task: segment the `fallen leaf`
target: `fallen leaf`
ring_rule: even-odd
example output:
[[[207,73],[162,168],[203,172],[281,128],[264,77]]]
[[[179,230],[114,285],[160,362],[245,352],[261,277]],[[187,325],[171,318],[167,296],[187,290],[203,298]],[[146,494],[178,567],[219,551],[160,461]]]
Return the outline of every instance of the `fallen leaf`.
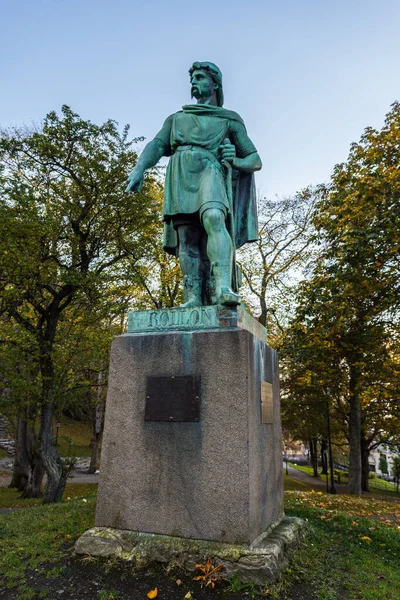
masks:
[[[182,584],[182,582],[179,578],[178,580],[177,578],[176,583],[178,586]]]
[[[158,588],[154,588],[156,589],[151,590],[147,593],[147,597],[150,599],[153,599],[157,597],[158,593]]]
[[[192,597],[190,590],[184,597],[186,600],[190,600]]]
[[[360,539],[365,542],[369,544],[370,544],[372,540],[371,539],[370,537],[366,536],[362,536]]]

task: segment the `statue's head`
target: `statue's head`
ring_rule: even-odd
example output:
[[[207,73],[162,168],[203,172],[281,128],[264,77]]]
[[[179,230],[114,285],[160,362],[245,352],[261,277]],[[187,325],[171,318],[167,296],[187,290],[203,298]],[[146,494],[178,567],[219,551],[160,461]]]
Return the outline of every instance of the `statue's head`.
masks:
[[[219,68],[215,64],[211,62],[206,61],[204,62],[194,62],[189,70],[189,74],[192,82],[192,75],[197,71],[202,71],[209,77],[212,82],[216,94],[217,106],[223,106],[224,98],[223,94],[222,79],[222,74]],[[192,97],[194,95],[192,91]]]

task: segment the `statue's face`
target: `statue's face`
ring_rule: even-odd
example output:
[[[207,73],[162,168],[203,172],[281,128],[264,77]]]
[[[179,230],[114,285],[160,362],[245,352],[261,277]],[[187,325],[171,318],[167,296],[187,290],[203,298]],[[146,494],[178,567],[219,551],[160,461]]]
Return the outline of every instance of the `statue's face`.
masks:
[[[217,87],[214,83],[212,79],[207,73],[206,71],[200,69],[198,70],[194,70],[191,76],[191,91],[192,95],[196,100],[207,99],[213,94]]]

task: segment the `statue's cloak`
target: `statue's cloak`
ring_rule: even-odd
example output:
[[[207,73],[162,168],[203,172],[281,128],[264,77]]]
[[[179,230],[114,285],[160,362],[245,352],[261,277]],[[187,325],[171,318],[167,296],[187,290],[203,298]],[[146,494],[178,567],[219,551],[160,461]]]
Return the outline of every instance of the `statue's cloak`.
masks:
[[[235,242],[236,248],[240,248],[243,244],[256,241],[258,237],[258,229],[256,197],[254,174],[232,169],[232,192],[233,214],[235,229]],[[202,116],[221,118],[231,121],[236,121],[244,125],[243,121],[239,115],[235,112],[221,107],[206,105],[187,105],[183,107],[181,112]],[[173,226],[172,220],[164,223],[164,250],[170,254],[177,255],[178,239],[176,231]]]

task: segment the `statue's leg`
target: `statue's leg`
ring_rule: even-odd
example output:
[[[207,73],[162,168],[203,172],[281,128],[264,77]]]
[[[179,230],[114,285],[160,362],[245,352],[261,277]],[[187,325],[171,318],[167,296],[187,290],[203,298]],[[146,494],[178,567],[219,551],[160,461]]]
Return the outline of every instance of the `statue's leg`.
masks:
[[[186,307],[202,306],[202,299],[203,277],[203,263],[201,258],[200,245],[201,236],[202,232],[200,227],[187,224],[177,226],[177,231],[179,243],[179,251],[178,253],[180,265],[183,276],[184,297],[185,303],[181,306]]]
[[[208,237],[207,242],[207,254],[212,266],[216,288],[216,295],[219,303],[227,305],[236,305],[240,303],[240,297],[231,289],[232,281],[232,273],[233,247],[231,238],[226,228],[224,212],[217,208],[210,208],[205,210],[202,216],[202,221]]]
[[[207,234],[203,226],[202,229],[202,233],[200,243],[200,250],[201,258],[203,269],[203,305],[213,305],[213,296],[215,296],[215,288],[214,281],[211,275],[211,266],[210,261],[207,254]]]

